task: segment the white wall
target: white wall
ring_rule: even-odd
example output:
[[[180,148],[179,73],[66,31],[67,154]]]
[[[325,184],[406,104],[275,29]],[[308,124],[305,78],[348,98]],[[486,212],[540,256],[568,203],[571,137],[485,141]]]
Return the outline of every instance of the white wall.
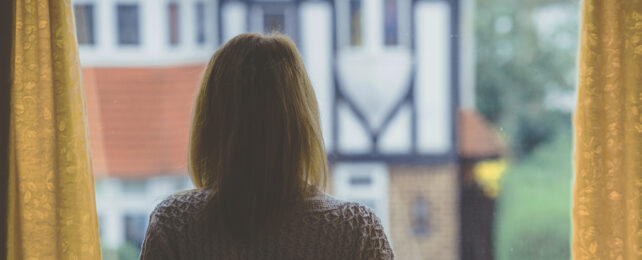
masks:
[[[450,40],[451,36],[450,23],[450,6],[446,1],[434,2],[429,2],[419,1],[415,9],[416,28],[415,28],[417,59],[416,92],[415,94],[418,102],[418,116],[419,122],[418,148],[421,153],[444,153],[450,150],[452,146],[452,139],[451,94],[451,69]]]
[[[222,24],[223,38],[224,42],[226,42],[239,34],[247,32],[247,9],[246,5],[241,2],[228,2],[221,7],[223,26]]]
[[[328,2],[304,2],[300,5],[299,16],[301,20],[300,25],[301,41],[300,48],[310,80],[315,92],[319,106],[322,130],[327,150],[331,150],[333,146],[332,141],[332,108],[334,93],[334,88],[332,65],[333,60],[332,53],[333,44],[332,29],[332,8]]]
[[[350,34],[349,0],[337,0],[335,4],[337,21],[336,26],[339,49],[337,55],[337,75],[343,91],[367,118],[371,129],[380,130],[385,118],[393,108],[406,94],[410,85],[412,68],[415,59],[409,49],[410,43],[410,15],[410,1],[402,0],[398,1],[399,7],[398,24],[399,44],[395,46],[386,46],[384,36],[384,0],[362,0],[362,44],[358,46],[351,46],[349,42]],[[382,153],[397,153],[411,150],[409,119],[409,115],[404,111],[400,111],[393,120],[381,137],[381,142],[378,147]],[[346,152],[364,152],[372,145],[365,145],[363,140],[370,141],[365,134],[365,129],[356,121],[356,117],[346,108],[340,108],[339,148]]]

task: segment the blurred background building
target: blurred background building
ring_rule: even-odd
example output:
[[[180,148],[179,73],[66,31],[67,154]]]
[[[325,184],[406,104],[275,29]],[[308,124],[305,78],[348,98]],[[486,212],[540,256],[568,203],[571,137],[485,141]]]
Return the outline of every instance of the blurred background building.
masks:
[[[399,259],[494,259],[495,201],[501,175],[507,165],[501,158],[505,148],[493,126],[475,109],[480,106],[477,95],[475,37],[474,0],[106,0],[73,0],[89,119],[101,237],[106,259],[137,257],[149,216],[155,205],[171,193],[193,187],[187,175],[187,146],[192,104],[205,65],[218,46],[243,32],[281,32],[291,37],[300,49],[319,102],[324,137],[331,166],[329,192],[339,198],[361,202],[373,208],[384,224]],[[494,26],[500,30],[513,24],[500,19]],[[568,105],[556,95],[551,103]]]

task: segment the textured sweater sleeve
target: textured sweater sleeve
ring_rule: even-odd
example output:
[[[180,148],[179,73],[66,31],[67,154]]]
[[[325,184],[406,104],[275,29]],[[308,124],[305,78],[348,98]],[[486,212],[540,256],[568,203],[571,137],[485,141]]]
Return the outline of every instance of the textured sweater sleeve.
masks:
[[[142,248],[140,258],[142,260],[155,259],[180,259],[179,253],[177,249],[177,238],[176,223],[173,223],[172,219],[171,210],[167,200],[157,206],[151,214],[149,222]]]
[[[373,213],[371,209],[361,205],[353,206],[353,209],[357,214],[356,223],[357,233],[357,238],[356,238],[358,250],[357,249],[358,254],[356,259],[394,259],[394,254],[381,222],[377,216]]]

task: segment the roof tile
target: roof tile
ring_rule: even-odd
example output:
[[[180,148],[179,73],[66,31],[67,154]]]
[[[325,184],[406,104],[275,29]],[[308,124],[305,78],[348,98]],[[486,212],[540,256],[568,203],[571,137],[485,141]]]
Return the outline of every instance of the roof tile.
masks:
[[[201,78],[204,64],[186,66],[142,68],[105,68],[101,67],[83,68],[83,79],[87,100],[91,144],[94,169],[97,176],[109,176],[134,179],[162,175],[182,175],[187,173],[187,150],[192,106]]]

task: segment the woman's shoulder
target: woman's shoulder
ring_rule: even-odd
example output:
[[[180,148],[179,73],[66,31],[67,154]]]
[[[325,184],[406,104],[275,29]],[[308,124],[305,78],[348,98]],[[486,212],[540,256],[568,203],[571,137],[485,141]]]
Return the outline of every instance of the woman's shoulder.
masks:
[[[394,259],[394,253],[390,245],[389,241],[379,218],[372,209],[360,203],[342,201],[324,193],[322,196],[317,196],[316,199],[323,202],[326,206],[327,211],[323,211],[321,218],[323,221],[333,222],[326,225],[324,234],[328,234],[328,237],[338,234],[342,234],[342,241],[347,245],[351,245],[359,249],[358,255],[355,259]]]
[[[194,190],[181,191],[168,196],[157,205],[150,216],[150,221],[160,222],[162,223],[166,222],[169,224],[176,226],[180,226],[188,222],[191,218],[196,216],[203,208],[206,202],[210,192],[206,190],[198,189],[192,189]]]
[[[308,211],[332,215],[338,217],[340,220],[350,222],[380,222],[380,221],[372,209],[360,203],[354,202],[350,202],[338,199],[324,192],[320,192],[319,194],[309,199],[308,207]]]
[[[162,201],[157,205],[156,209],[161,210],[165,210],[169,209],[174,210],[190,210],[204,203],[207,199],[210,193],[209,191],[201,189],[192,189],[178,192],[170,195]]]

